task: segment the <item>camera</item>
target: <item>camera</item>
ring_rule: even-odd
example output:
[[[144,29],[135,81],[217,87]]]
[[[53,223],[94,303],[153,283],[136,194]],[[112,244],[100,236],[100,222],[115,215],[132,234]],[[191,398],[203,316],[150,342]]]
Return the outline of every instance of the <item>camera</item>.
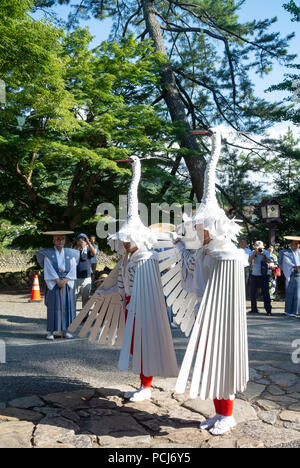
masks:
[[[262,248],[258,248],[258,252],[261,253],[263,253],[263,249]]]

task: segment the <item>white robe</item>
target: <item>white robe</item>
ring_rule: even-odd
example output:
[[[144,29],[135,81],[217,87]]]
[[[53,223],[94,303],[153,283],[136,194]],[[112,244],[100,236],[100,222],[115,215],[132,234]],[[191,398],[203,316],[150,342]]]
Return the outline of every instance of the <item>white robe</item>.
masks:
[[[44,268],[44,278],[48,288],[50,291],[54,288],[56,284],[55,280],[59,278],[51,262],[48,257],[45,257]],[[67,284],[69,288],[74,289],[74,281],[77,276],[76,269],[77,267],[75,257],[71,261],[71,270],[67,273],[66,277],[70,280]],[[65,272],[65,251],[63,248],[60,253],[55,247],[55,252],[58,264],[59,269]]]
[[[225,243],[214,240],[198,251],[195,264],[194,281],[194,290],[198,299],[198,311],[195,323],[178,378],[175,390],[179,393],[184,393],[191,371],[192,377],[190,396],[195,399],[199,394],[201,399],[228,399],[238,392],[244,391],[249,378],[245,291],[244,272],[244,260],[237,248],[231,243]],[[193,362],[195,358],[194,368]]]
[[[294,264],[292,260],[288,255],[284,255],[282,261],[282,268],[286,281],[286,287],[287,289],[290,279],[290,277],[293,271],[295,271],[294,267],[295,265],[300,266],[300,252],[299,248],[296,252],[293,252],[290,248],[290,253],[292,253],[294,258],[295,263]]]

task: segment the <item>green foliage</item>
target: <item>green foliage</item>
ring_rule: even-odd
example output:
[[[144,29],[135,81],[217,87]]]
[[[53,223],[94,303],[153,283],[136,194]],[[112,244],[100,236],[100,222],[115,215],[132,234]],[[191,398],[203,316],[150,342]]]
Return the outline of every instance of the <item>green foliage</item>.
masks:
[[[291,72],[285,74],[285,79],[280,83],[269,88],[267,91],[272,92],[281,91],[285,91],[289,93],[288,98],[286,98],[287,104],[285,108],[278,109],[277,120],[283,120],[292,122],[296,125],[299,125],[300,121],[299,103],[300,93],[300,81],[299,77],[300,65],[299,63],[297,64],[288,64],[287,67]],[[292,14],[292,21],[300,22],[300,7],[292,0],[287,3],[283,4],[283,7]]]
[[[218,168],[219,190],[219,198],[222,206],[230,214],[244,221],[242,234],[253,244],[258,239],[262,239],[267,245],[268,241],[269,226],[262,220],[261,211],[258,206],[264,198],[276,198],[281,204],[281,222],[276,225],[276,242],[283,246],[285,245],[284,236],[295,232],[300,232],[299,200],[300,178],[300,151],[299,147],[300,139],[295,139],[290,128],[286,135],[282,136],[278,141],[264,140],[264,144],[273,148],[273,152],[270,150],[255,156],[250,152],[242,153],[229,147],[225,148]],[[245,207],[256,207],[252,214]]]
[[[153,51],[149,41],[139,43],[131,37],[118,42],[105,43],[90,51],[91,36],[87,30],[79,29],[67,34],[50,24],[22,17],[16,19],[12,17],[2,31],[0,42],[0,72],[7,86],[7,102],[0,112],[0,179],[2,188],[0,200],[4,207],[2,217],[18,227],[36,225],[38,231],[23,229],[15,244],[26,248],[43,240],[36,233],[46,230],[64,226],[72,229],[94,231],[97,205],[105,200],[117,204],[120,184],[126,194],[130,176],[128,169],[118,167],[114,161],[134,153],[141,156],[147,154],[167,154],[166,143],[176,138],[176,129],[165,120],[159,106],[150,106],[156,79],[156,71],[161,57]],[[146,168],[146,178],[150,176]],[[14,60],[7,60],[10,55]]]
[[[0,5],[0,14],[4,19],[0,25],[0,78],[6,82],[7,102],[0,110],[0,179],[2,190],[0,194],[1,216],[5,241],[10,241],[17,235],[16,245],[26,247],[42,243],[43,237],[38,234],[44,230],[61,227],[94,232],[97,205],[105,200],[118,205],[118,195],[127,193],[131,171],[117,166],[114,160],[132,155],[165,155],[169,163],[153,160],[144,163],[139,199],[149,206],[151,202],[184,203],[192,198],[189,174],[176,158],[191,153],[186,149],[171,144],[177,142],[184,129],[180,122],[171,125],[167,107],[162,98],[160,67],[163,61],[169,60],[175,75],[177,88],[192,126],[205,128],[220,122],[258,134],[274,122],[287,118],[299,123],[299,113],[291,103],[270,103],[255,96],[250,74],[254,71],[262,76],[269,74],[276,60],[293,71],[276,89],[290,89],[297,76],[298,67],[288,52],[288,44],[293,35],[283,38],[277,33],[270,33],[270,29],[276,22],[276,18],[240,23],[238,15],[242,1],[226,0],[194,0],[190,2],[155,0],[154,4],[160,15],[168,57],[163,57],[154,50],[152,42],[145,38],[145,23],[140,3],[134,0],[122,1],[77,0],[70,12],[69,24],[71,32],[44,21],[34,21],[29,14],[30,10],[72,3],[68,0],[3,1]],[[242,152],[224,154],[221,201],[226,209],[233,205],[238,212],[264,195],[262,188],[248,179],[249,170],[272,171],[281,158],[283,172],[289,161],[298,157],[297,147],[283,144],[274,161]],[[82,18],[112,16],[113,26],[110,40],[91,50],[91,36],[88,30],[76,27]],[[288,192],[279,183],[275,188],[285,204],[288,193],[292,204],[299,188],[297,180]],[[258,222],[254,228],[247,225],[249,235],[266,232],[265,226]],[[284,6],[296,15],[295,2],[291,1]],[[292,221],[297,223],[297,214],[293,212]],[[203,145],[203,154],[208,152]]]
[[[291,13],[292,17],[292,21],[296,21],[299,22],[300,20],[300,6],[297,6],[294,0],[289,0],[289,2],[283,5],[286,10]]]
[[[300,150],[299,148],[300,138],[296,139],[294,137],[291,130],[289,130],[286,135],[281,138],[280,143],[280,147],[282,151],[280,155],[272,160],[272,164],[275,175],[275,188],[278,198],[282,204],[282,222],[279,227],[279,234],[282,240],[284,235],[292,234],[296,232],[300,232],[300,214],[299,210],[300,196]]]
[[[262,76],[271,72],[276,61],[282,65],[290,65],[296,56],[288,54],[288,45],[293,33],[285,37],[269,30],[277,21],[276,17],[264,20],[254,20],[243,23],[239,22],[239,9],[244,2],[233,0],[193,0],[193,2],[183,2],[172,0],[157,0],[153,2],[163,29],[164,45],[168,52],[170,61],[177,80],[177,86],[184,102],[192,126],[200,126],[208,127],[215,123],[224,122],[244,130],[261,132],[278,120],[283,113],[288,112],[289,107],[278,102],[272,103],[256,97],[249,73],[253,71]],[[111,39],[125,37],[131,34],[141,37],[146,37],[144,12],[141,3],[134,0],[103,1],[93,0],[78,0],[74,2],[67,0],[61,0],[57,3],[70,5],[69,25],[74,27],[83,18],[95,17],[101,20],[106,17],[111,17],[113,21]],[[291,0],[286,7],[295,9]]]

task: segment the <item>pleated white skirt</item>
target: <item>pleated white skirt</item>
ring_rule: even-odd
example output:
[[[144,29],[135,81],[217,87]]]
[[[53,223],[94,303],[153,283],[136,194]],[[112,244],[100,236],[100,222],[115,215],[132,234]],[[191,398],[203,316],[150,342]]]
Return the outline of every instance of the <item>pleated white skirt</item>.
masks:
[[[244,392],[249,379],[246,310],[244,272],[242,262],[235,260],[220,260],[216,263],[209,280],[199,310],[176,384],[176,391],[181,394],[185,391],[190,374],[192,373],[190,395],[193,399],[199,396],[202,400],[211,399],[228,399],[238,392]]]
[[[150,259],[145,261],[139,261],[137,265],[132,293],[130,302],[128,306],[128,314],[123,337],[123,341],[119,361],[119,369],[125,371],[129,369],[131,347],[133,332],[134,330],[134,341],[132,363],[132,369],[134,373],[138,374],[142,373],[147,376],[178,377],[178,368],[172,336],[167,311],[165,299],[162,288],[158,263],[156,260]]]

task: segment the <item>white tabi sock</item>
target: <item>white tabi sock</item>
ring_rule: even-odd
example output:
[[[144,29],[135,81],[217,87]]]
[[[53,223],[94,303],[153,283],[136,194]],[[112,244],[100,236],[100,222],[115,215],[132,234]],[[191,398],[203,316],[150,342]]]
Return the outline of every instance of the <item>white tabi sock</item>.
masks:
[[[138,391],[134,393],[134,394],[130,399],[131,402],[138,402],[151,399],[151,388],[147,388],[141,387]]]
[[[209,432],[213,435],[220,435],[224,434],[236,426],[236,422],[233,416],[221,416],[221,420],[220,418],[215,424],[214,427],[211,428]]]

